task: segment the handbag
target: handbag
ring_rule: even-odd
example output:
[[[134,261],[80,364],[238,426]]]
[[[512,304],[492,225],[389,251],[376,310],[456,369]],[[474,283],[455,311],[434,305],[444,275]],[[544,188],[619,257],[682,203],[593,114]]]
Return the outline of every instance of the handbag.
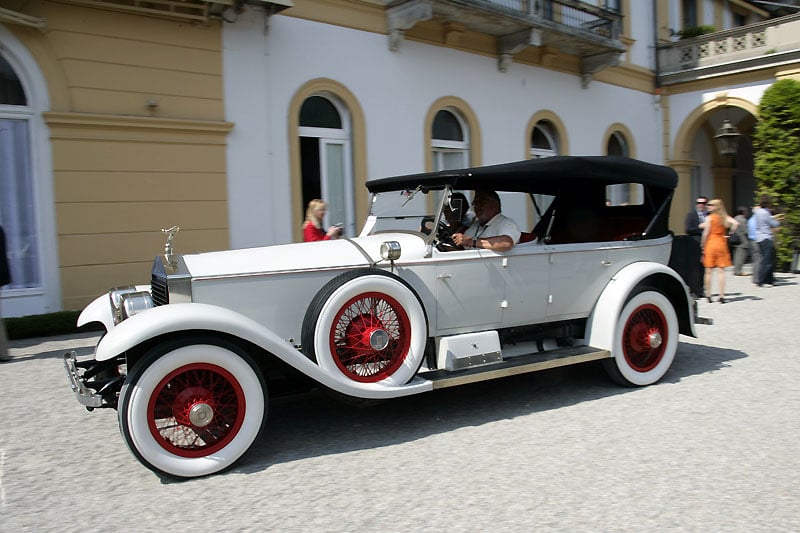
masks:
[[[730,245],[734,245],[735,246],[741,244],[741,240],[740,236],[736,233],[732,233],[728,235],[728,241]]]

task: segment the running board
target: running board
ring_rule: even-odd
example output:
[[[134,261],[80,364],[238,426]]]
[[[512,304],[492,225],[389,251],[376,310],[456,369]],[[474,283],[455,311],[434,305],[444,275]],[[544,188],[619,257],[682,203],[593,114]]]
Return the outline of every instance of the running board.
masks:
[[[611,352],[589,346],[577,346],[524,355],[516,356],[500,362],[472,368],[451,371],[445,370],[435,370],[419,373],[418,377],[431,381],[434,389],[456,386],[481,381],[527,373],[603,359],[610,358]]]

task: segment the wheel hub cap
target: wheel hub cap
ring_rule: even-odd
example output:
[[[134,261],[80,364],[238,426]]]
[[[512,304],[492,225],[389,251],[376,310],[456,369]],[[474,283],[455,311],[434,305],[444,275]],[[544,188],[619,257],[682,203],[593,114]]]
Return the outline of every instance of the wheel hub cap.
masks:
[[[663,341],[660,332],[656,331],[651,331],[648,336],[649,346],[654,349],[660,347]]]
[[[389,334],[383,329],[375,329],[370,333],[369,342],[370,346],[375,350],[384,350],[388,346],[389,342]]]
[[[197,403],[190,408],[189,415],[189,419],[192,425],[196,427],[204,427],[211,423],[214,415],[213,408],[206,403]]]

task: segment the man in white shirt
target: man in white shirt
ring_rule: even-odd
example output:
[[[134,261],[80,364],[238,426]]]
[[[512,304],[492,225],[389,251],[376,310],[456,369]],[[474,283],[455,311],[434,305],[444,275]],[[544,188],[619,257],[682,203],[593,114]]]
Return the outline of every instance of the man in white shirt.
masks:
[[[516,224],[511,218],[504,216],[501,212],[501,204],[499,196],[494,190],[476,190],[473,202],[473,207],[475,218],[469,228],[463,233],[457,233],[453,235],[453,240],[456,244],[465,248],[479,248],[497,251],[506,251],[512,249],[520,237],[521,233]]]

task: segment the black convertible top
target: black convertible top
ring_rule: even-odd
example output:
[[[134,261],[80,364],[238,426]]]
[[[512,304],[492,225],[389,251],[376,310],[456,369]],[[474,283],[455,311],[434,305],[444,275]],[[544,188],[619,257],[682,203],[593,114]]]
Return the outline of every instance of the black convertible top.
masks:
[[[398,176],[370,180],[365,184],[371,193],[407,189],[414,189],[420,186],[435,189],[450,185],[457,189],[468,190],[487,188],[499,191],[528,192],[554,195],[571,188],[585,186],[590,183],[605,185],[627,183],[639,183],[645,186],[671,190],[676,187],[678,180],[676,172],[668,167],[619,156],[555,156],[496,165]]]

